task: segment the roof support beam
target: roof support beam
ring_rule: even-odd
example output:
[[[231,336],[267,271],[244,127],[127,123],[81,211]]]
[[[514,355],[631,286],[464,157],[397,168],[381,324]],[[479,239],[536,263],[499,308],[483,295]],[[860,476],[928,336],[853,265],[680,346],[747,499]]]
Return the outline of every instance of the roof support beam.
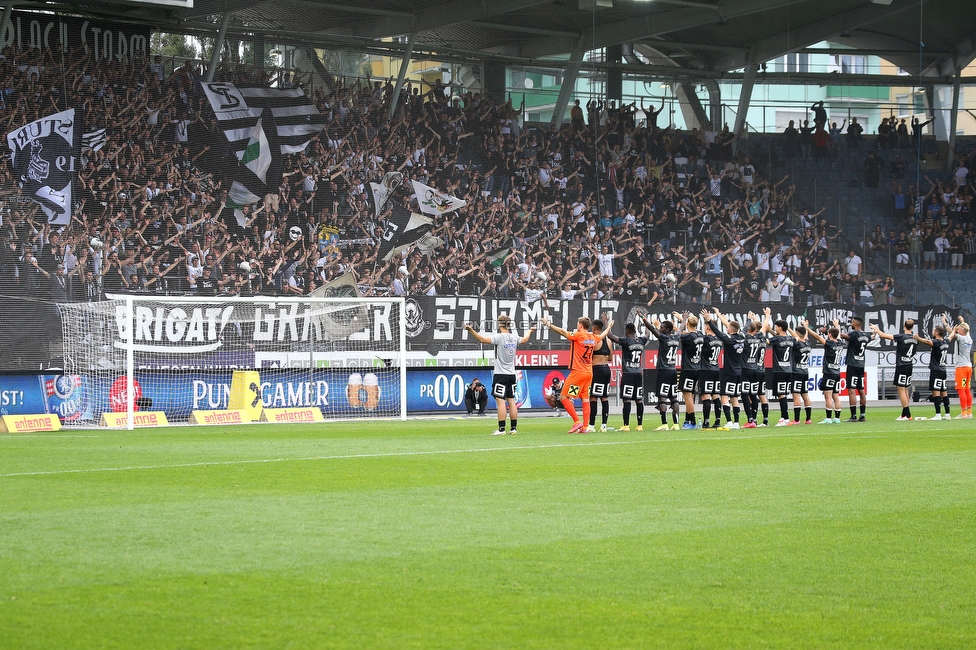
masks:
[[[748,60],[745,55],[731,54],[719,57],[715,63],[715,70],[731,70],[740,68],[750,62],[765,62],[806,47],[841,33],[918,6],[920,0],[895,0],[890,6],[867,4],[825,19],[813,22],[795,29],[757,41],[751,48]]]
[[[228,12],[223,15],[221,24],[214,46],[209,66],[206,74],[205,81],[209,83],[213,81],[216,69],[220,59],[221,52],[223,48],[228,25],[231,14]]]
[[[941,60],[926,70],[926,73],[947,77],[966,67],[976,59],[976,32],[952,48],[952,53]]]
[[[598,48],[630,41],[637,41],[655,36],[716,23],[717,17],[710,12],[690,8],[673,11],[650,10],[643,18],[630,19],[596,26],[595,32],[591,27],[582,33],[588,48]],[[571,51],[576,42],[574,38],[555,37],[531,42],[520,48],[505,47],[494,50],[499,53],[535,58],[567,53]],[[807,0],[729,0],[723,4],[722,14],[727,21],[739,17],[777,9],[801,3]]]
[[[949,154],[947,157],[947,170],[952,171],[954,166],[956,150],[956,134],[958,123],[959,101],[960,93],[961,69],[956,71],[953,83],[953,91],[950,116],[949,137]]]
[[[354,36],[376,38],[388,37],[402,34],[406,31],[419,32],[436,29],[470,21],[507,13],[546,4],[552,4],[554,0],[494,0],[490,3],[479,0],[461,0],[457,2],[445,3],[425,7],[408,20],[402,17],[381,18],[371,25],[360,29],[350,29],[349,33]]]
[[[412,32],[409,36],[403,58],[402,59],[388,114],[388,120],[392,122],[397,108],[400,95],[409,66],[412,53],[416,38],[416,32]]]
[[[741,133],[746,124],[746,119],[757,74],[758,67],[755,63],[751,63],[746,66],[739,98],[738,103],[733,134],[737,136]]]
[[[565,116],[565,112],[571,95],[575,89],[576,82],[584,54],[586,49],[580,40],[571,53],[569,62],[561,85],[560,90],[554,109],[551,124],[557,129],[561,126]]]
[[[539,28],[519,25],[515,25],[504,23],[498,23],[486,21],[472,21],[468,24],[486,29],[493,29],[497,30],[540,35],[545,36],[557,36],[574,38],[578,36],[578,33],[569,31]]]

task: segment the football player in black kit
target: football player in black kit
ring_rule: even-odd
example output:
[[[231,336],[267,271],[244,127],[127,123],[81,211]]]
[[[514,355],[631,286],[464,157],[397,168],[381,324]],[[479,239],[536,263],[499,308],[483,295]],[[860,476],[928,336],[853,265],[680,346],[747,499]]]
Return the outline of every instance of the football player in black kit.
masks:
[[[739,323],[724,316],[715,308],[715,315],[725,328],[725,332],[718,328],[711,319],[707,311],[702,312],[706,325],[723,344],[724,362],[719,377],[719,388],[722,409],[726,420],[726,429],[739,429],[740,406],[738,397],[741,391],[743,363],[743,354],[745,346],[745,337],[740,331]]]
[[[875,325],[871,325],[873,332],[883,339],[894,341],[896,345],[896,361],[894,382],[897,389],[902,407],[902,414],[895,420],[902,421],[907,421],[912,419],[911,411],[909,406],[915,353],[918,345],[913,332],[915,324],[914,320],[909,319],[904,322],[904,333],[892,335],[883,332]]]
[[[649,321],[645,315],[643,319],[645,326],[659,341],[656,369],[657,373],[654,391],[658,399],[657,405],[661,419],[661,425],[656,430],[678,429],[678,384],[676,367],[678,352],[681,346],[680,336],[676,334],[673,322],[667,321],[661,323],[656,319]],[[670,405],[672,423],[669,427],[667,420],[667,410]]]
[[[802,422],[806,424],[812,424],[812,406],[808,391],[809,373],[809,361],[811,354],[811,347],[808,340],[808,323],[804,321],[796,329],[789,331],[795,340],[793,354],[794,365],[792,389],[794,408],[794,417],[790,424],[800,424],[801,402],[805,412],[805,418]]]
[[[824,347],[823,374],[818,386],[824,395],[825,401],[826,418],[818,424],[839,424],[842,407],[839,393],[841,377],[840,371],[841,361],[845,346],[844,342],[839,339],[839,322],[835,319],[829,328],[821,328],[821,334],[811,329],[808,332],[811,337]],[[826,337],[820,335],[826,333]]]
[[[791,422],[789,417],[788,406],[792,390],[794,369],[793,360],[793,352],[794,338],[788,334],[789,324],[784,320],[780,319],[774,323],[774,334],[769,343],[773,356],[772,368],[773,372],[773,394],[779,401],[781,417],[776,426],[789,426]]]
[[[928,339],[916,334],[915,339],[918,343],[932,347],[929,365],[930,376],[929,381],[929,388],[931,392],[931,398],[934,403],[935,413],[934,420],[942,420],[941,407],[945,408],[945,419],[951,419],[950,406],[948,395],[947,365],[949,358],[949,350],[950,344],[947,338],[948,321],[944,320],[942,324],[934,328],[933,339]]]
[[[743,357],[743,372],[742,395],[748,421],[743,428],[768,427],[768,415],[769,411],[768,400],[766,396],[767,388],[765,365],[765,356],[768,343],[768,337],[772,324],[770,308],[765,308],[762,323],[757,315],[752,312],[748,313],[749,323],[745,339],[745,351]],[[761,407],[763,414],[763,422],[758,424],[758,414]]]
[[[870,341],[874,339],[874,334],[864,331],[864,322],[862,317],[854,316],[851,321],[851,331],[841,334],[840,338],[848,342],[847,357],[847,388],[849,395],[850,410],[851,416],[848,422],[864,422],[867,399],[866,378],[865,369],[866,349]],[[857,413],[857,403],[860,398],[860,417]]]
[[[606,432],[609,414],[609,404],[608,399],[611,381],[611,372],[609,364],[613,353],[605,337],[599,341],[592,354],[592,369],[593,377],[590,392],[590,413],[588,426],[585,432],[590,433],[595,432],[596,408],[598,399],[601,404],[601,415],[602,419],[601,432]],[[594,319],[591,325],[591,329],[594,335],[599,336],[604,330],[604,320]],[[608,318],[608,314],[603,314],[604,319]]]
[[[679,388],[682,392],[685,404],[685,416],[682,429],[693,429],[697,428],[695,411],[694,396],[699,380],[704,342],[704,335],[698,331],[698,319],[693,315],[689,315],[679,329],[682,359],[681,371],[679,377]]]
[[[700,378],[701,396],[703,411],[703,421],[702,428],[719,428],[721,423],[721,403],[719,385],[720,378],[719,373],[719,363],[724,343],[708,328],[705,334]],[[709,414],[714,407],[715,419],[714,424],[709,425]],[[708,322],[703,316],[708,312],[702,309],[702,315],[707,328]]]
[[[619,394],[623,402],[622,412],[623,426],[618,430],[627,432],[631,430],[629,425],[632,403],[636,403],[637,431],[643,431],[643,417],[644,413],[643,394],[643,353],[648,341],[647,337],[637,336],[635,324],[627,323],[625,327],[625,337],[618,337],[611,332],[607,337],[621,348],[622,354],[622,369]]]

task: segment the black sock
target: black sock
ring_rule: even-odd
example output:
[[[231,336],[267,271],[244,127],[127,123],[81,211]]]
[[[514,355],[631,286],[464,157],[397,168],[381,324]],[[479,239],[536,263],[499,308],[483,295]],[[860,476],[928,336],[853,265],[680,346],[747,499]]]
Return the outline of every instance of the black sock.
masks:
[[[910,408],[908,407],[903,407],[902,410],[901,416],[904,417],[911,417],[910,412]]]
[[[736,424],[740,423],[739,422],[740,414],[740,407],[733,407],[733,418]]]
[[[710,417],[712,404],[711,399],[707,400],[703,400],[702,409],[703,407],[703,422],[707,425]]]
[[[602,400],[601,403],[602,424],[606,425],[608,423],[609,411],[609,400]]]
[[[826,418],[831,420],[833,411],[832,410],[828,408],[827,410],[826,408]]]
[[[637,426],[642,426],[643,422],[644,412],[644,406],[642,401],[636,401]],[[675,423],[676,421],[676,415],[675,417]]]
[[[596,418],[597,410],[597,404],[596,400],[589,400],[590,407],[589,422],[589,426],[594,426]]]
[[[675,401],[671,403],[672,422],[677,425],[678,417],[678,403]]]
[[[812,407],[805,407],[805,413],[807,422],[808,421],[812,420]]]
[[[720,398],[714,398],[713,401],[713,407],[715,414],[716,423],[720,422],[722,410],[722,403]]]
[[[624,401],[622,409],[622,413],[623,425],[628,427],[631,410],[631,401]]]
[[[783,397],[779,399],[781,415],[781,419],[787,420],[789,419],[788,404],[788,398]]]
[[[862,404],[860,406],[860,415],[863,416],[865,415],[866,405]]]
[[[941,415],[942,400],[941,397],[933,397],[935,411],[936,415]]]
[[[768,423],[769,415],[769,406],[768,402],[764,403],[761,403],[761,411],[762,409],[764,423]]]
[[[661,419],[662,425],[667,425],[667,412],[666,407],[661,407],[659,411]]]
[[[944,410],[946,415],[950,415],[950,404],[948,396],[944,396],[943,399]]]
[[[840,419],[840,418],[842,411],[839,409],[834,411],[834,418],[836,419]]]
[[[798,421],[800,420],[800,416],[801,408],[799,407],[794,407],[794,421]]]
[[[498,431],[503,432],[505,431],[505,420],[499,420],[498,423]]]
[[[517,419],[512,419],[510,422],[510,429],[512,430],[516,430],[517,428]]]
[[[850,406],[851,418],[856,418],[857,416],[857,407],[856,405],[852,405]]]
[[[732,421],[731,420],[731,406],[727,404],[723,406],[723,412],[727,423]]]

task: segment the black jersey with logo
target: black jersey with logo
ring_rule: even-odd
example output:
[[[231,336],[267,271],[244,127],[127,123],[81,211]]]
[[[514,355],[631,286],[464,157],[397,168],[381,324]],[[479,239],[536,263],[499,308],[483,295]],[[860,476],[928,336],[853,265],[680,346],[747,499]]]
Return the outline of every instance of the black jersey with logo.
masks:
[[[866,351],[868,344],[872,337],[871,333],[860,330],[852,330],[848,332],[847,364],[848,368],[857,368],[861,369],[865,368]]]
[[[730,334],[718,331],[715,335],[723,342],[724,356],[724,370],[730,374],[737,375],[741,374],[744,366],[744,356],[746,337],[740,333]]]
[[[702,355],[704,344],[704,335],[698,331],[683,333],[680,338],[681,344],[682,362],[682,369],[686,371],[696,371],[701,369],[702,361]]]
[[[893,338],[896,344],[896,367],[909,367],[914,365],[914,357],[917,347],[917,343],[914,338],[913,334],[895,334]]]
[[[933,339],[931,355],[929,365],[930,370],[946,372],[946,368],[949,357],[949,349],[950,345],[948,341],[944,339]]]
[[[827,339],[824,344],[824,356],[823,369],[824,375],[839,376],[841,365],[841,358],[843,355],[845,346],[843,341],[839,340]]]
[[[640,336],[632,338],[628,337],[621,337],[617,339],[617,345],[621,348],[622,354],[622,372],[625,374],[637,374],[643,372],[643,352],[648,342],[648,338]]]
[[[796,340],[793,345],[794,371],[802,373],[809,371],[809,361],[811,354],[811,347],[808,341]]]
[[[713,335],[706,335],[704,339],[704,344],[702,364],[701,370],[706,371],[719,371],[719,362],[723,346],[721,339]]]
[[[761,333],[747,334],[745,338],[744,365],[746,369],[753,370],[760,370],[764,369],[765,354],[768,343],[767,335]]]
[[[793,345],[795,341],[792,336],[782,335],[778,335],[771,338],[769,343],[773,356],[773,362],[772,367],[775,372],[792,373],[794,369],[793,360]]]
[[[659,333],[658,338],[659,342],[657,364],[656,366],[659,371],[664,370],[668,370],[672,371],[676,370],[678,355],[679,351],[682,347],[682,337],[676,334],[667,335]]]

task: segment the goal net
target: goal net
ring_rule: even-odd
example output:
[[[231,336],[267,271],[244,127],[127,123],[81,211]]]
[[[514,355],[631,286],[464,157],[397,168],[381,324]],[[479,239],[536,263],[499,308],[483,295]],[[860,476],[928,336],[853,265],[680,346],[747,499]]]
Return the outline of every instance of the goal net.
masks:
[[[194,412],[219,411],[249,406],[264,409],[319,408],[325,419],[406,417],[404,306],[402,298],[217,298],[121,296],[104,302],[59,304],[64,337],[64,375],[47,388],[48,395],[70,392],[74,398],[62,418],[66,425],[92,426],[106,423],[105,414],[126,413],[125,425],[134,426],[137,412],[163,412],[170,423],[190,422]]]

